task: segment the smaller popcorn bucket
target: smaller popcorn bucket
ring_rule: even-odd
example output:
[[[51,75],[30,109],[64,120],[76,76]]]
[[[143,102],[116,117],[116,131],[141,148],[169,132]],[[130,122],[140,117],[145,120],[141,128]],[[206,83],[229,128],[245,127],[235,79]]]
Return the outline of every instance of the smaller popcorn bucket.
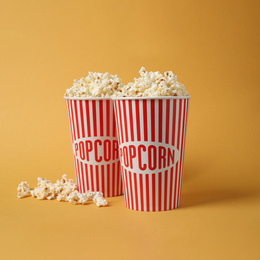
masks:
[[[181,197],[185,143],[190,96],[184,97],[147,97],[127,98],[129,97],[113,98],[116,118],[120,155],[125,204],[127,208],[140,211],[163,211],[178,208],[181,201]]]
[[[122,193],[122,187],[121,172],[115,119],[112,100],[107,98],[83,98],[65,97],[67,106],[70,129],[75,169],[77,186],[80,193],[84,193],[87,191],[101,191],[105,197],[111,197],[123,194]]]

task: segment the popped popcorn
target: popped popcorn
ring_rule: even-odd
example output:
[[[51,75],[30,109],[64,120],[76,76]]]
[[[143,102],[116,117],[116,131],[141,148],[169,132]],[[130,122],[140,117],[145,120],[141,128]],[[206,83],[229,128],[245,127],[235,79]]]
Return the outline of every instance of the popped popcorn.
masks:
[[[51,181],[44,178],[38,177],[37,180],[39,185],[32,190],[27,182],[21,182],[18,186],[17,190],[18,192],[17,196],[20,198],[27,196],[31,196],[41,200],[46,199],[50,200],[55,199],[58,201],[66,201],[75,205],[80,202],[82,205],[86,204],[88,200],[92,200],[98,206],[105,206],[108,204],[102,193],[98,192],[86,191],[87,192],[82,194],[77,191],[77,186],[72,179],[68,179],[66,174],[64,174],[61,180],[57,180],[56,183],[52,183]]]
[[[140,77],[134,79],[134,83],[130,82],[117,92],[114,96],[131,97],[159,96],[187,96],[190,94],[185,89],[184,85],[177,81],[177,76],[171,71],[165,71],[164,76],[158,72],[149,72],[143,67],[139,70]]]
[[[106,200],[105,198],[104,200],[103,194],[99,192],[97,192],[93,199],[93,201],[98,207],[102,206],[106,206],[108,204]]]
[[[79,80],[74,79],[74,82],[72,87],[66,90],[65,97],[108,97],[112,96],[115,92],[119,91],[120,92],[124,85],[121,79],[116,75],[112,75],[107,72],[103,74],[104,73],[89,72],[87,77],[84,78],[84,77]]]
[[[30,196],[31,193],[30,186],[26,181],[21,182],[18,186],[17,190],[18,192],[17,196],[19,197],[17,198],[22,198],[28,196]]]

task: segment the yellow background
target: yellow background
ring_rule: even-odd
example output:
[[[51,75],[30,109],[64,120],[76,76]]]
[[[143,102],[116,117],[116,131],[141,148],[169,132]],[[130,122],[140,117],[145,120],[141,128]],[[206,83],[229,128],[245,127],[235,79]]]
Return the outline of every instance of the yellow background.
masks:
[[[260,214],[259,111],[260,94],[259,51],[259,1],[247,0],[195,1],[137,0],[127,1],[71,0],[17,1],[0,1],[0,85],[1,89],[0,114],[1,130],[0,139],[0,173],[0,259],[7,259],[260,259]],[[38,175],[55,181],[65,173],[74,179],[74,172],[67,114],[63,93],[72,85],[73,78],[78,79],[87,75],[88,71],[107,72],[119,75],[126,84],[137,76],[141,66],[153,71],[172,70],[192,95],[188,126],[182,204],[179,209],[160,213],[145,213],[125,209],[122,196],[108,199],[110,206],[106,208],[98,208],[94,205],[76,206],[55,201],[39,201],[33,198],[21,199],[16,198],[17,184],[26,179],[34,187]]]

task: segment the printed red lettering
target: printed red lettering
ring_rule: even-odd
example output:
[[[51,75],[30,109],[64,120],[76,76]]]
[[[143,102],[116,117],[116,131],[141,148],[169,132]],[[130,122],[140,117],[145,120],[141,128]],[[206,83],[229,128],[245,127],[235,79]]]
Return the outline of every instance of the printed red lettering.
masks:
[[[123,152],[124,164],[127,168],[129,165],[128,156],[128,152],[127,147],[123,147]]]
[[[89,160],[89,151],[90,153],[93,149],[92,141],[87,140],[85,143],[86,145],[86,158],[88,162]]]
[[[142,166],[142,162],[141,149],[145,152],[146,151],[146,147],[143,145],[139,145],[138,148],[138,161],[139,167],[142,171],[146,170],[147,166],[148,165],[144,164]]]
[[[113,157],[112,155],[113,160],[118,159],[118,142],[115,140],[114,139],[112,145],[113,149],[112,147],[113,151],[112,150]]]
[[[133,158],[136,158],[136,149],[134,145],[129,145],[129,154],[130,168],[133,169]]]
[[[98,158],[98,143],[100,147],[102,144],[101,140],[95,140],[94,143],[94,151],[95,159],[97,162],[101,162],[102,160],[102,156],[99,156]]]
[[[104,141],[104,149],[103,147],[104,155],[104,159],[105,161],[109,161],[111,158],[111,144],[110,139],[109,141],[108,139]]]
[[[84,144],[81,140],[81,142],[79,142],[79,146],[80,158],[83,160],[85,160],[85,155]]]
[[[148,148],[148,168],[151,170],[155,170],[157,166],[156,149],[157,151],[156,146],[152,145],[151,144]]]
[[[159,153],[158,157],[159,163],[159,169],[165,168],[166,166],[166,148],[162,146],[159,146]],[[162,165],[163,163],[163,167]]]

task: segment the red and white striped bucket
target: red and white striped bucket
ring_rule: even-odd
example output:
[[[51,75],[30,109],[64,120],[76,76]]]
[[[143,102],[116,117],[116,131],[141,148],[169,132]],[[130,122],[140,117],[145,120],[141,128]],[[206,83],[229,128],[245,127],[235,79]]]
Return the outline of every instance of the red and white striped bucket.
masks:
[[[71,98],[65,97],[67,105],[71,137],[73,152],[77,186],[80,193],[84,193],[87,191],[101,191],[106,198],[123,194],[122,189],[121,170],[120,163],[115,118],[113,108],[113,102],[107,98]]]
[[[182,182],[186,132],[187,128],[187,120],[190,96],[185,97],[135,98],[114,98],[114,106],[116,118],[120,155],[125,202],[126,208],[142,211],[161,211],[173,209],[179,207],[181,199]]]

